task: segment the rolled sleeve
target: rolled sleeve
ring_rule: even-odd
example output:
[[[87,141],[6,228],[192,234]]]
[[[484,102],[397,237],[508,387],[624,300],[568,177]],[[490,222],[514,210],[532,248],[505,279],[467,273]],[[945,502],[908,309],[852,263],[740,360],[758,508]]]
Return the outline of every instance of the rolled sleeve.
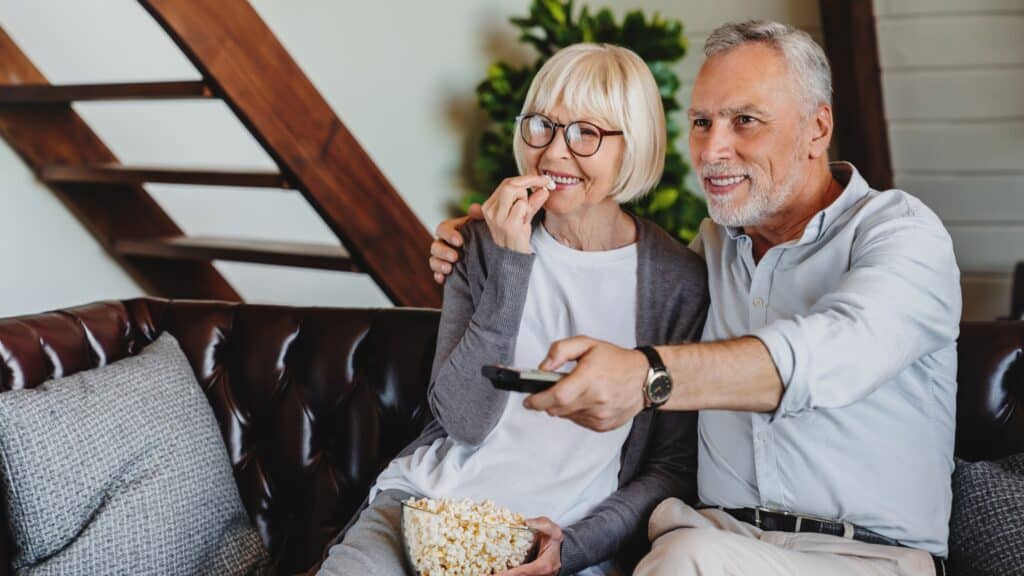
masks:
[[[784,387],[788,392],[796,396],[798,391],[789,391],[797,356],[805,355],[803,351],[797,352],[799,337],[799,332],[790,326],[779,323],[772,323],[754,331],[752,335],[760,340],[769,352]],[[807,399],[802,399],[798,404],[805,404]]]

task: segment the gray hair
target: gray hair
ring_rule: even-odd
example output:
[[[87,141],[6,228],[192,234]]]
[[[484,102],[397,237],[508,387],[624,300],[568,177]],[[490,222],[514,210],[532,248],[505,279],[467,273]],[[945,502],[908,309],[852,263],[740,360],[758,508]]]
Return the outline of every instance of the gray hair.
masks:
[[[727,23],[714,30],[705,42],[704,53],[708,57],[723,53],[748,43],[763,43],[779,51],[785,60],[794,79],[800,87],[802,97],[806,99],[809,110],[813,110],[820,104],[832,104],[832,76],[829,62],[822,48],[805,32],[778,22],[763,20],[752,20],[740,23]]]

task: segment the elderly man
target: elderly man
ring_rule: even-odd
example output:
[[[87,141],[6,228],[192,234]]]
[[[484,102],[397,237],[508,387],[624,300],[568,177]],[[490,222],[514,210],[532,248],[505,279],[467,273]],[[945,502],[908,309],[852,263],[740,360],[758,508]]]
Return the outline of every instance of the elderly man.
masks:
[[[706,193],[712,222],[705,221],[694,244],[708,266],[711,302],[702,342],[657,347],[655,355],[621,348],[583,336],[554,343],[541,369],[556,369],[571,360],[579,363],[556,387],[528,398],[526,405],[600,431],[615,428],[643,409],[699,410],[698,507],[670,498],[656,509],[649,524],[653,549],[637,568],[636,574],[942,574],[950,512],[955,414],[956,339],[961,308],[958,270],[949,236],[933,212],[903,190],[873,191],[851,164],[827,162],[832,125],[830,68],[822,50],[804,33],[771,21],[723,25],[709,37],[689,108],[691,157]],[[431,265],[441,280],[457,254],[440,239],[431,247]],[[458,246],[454,220],[439,226],[439,236]]]

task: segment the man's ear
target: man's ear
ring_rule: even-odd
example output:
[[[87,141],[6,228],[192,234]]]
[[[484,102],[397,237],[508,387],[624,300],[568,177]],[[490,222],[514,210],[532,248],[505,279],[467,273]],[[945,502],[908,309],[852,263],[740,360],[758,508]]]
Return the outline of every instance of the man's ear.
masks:
[[[809,149],[809,158],[815,159],[827,155],[833,133],[834,122],[831,105],[826,104],[820,104],[813,118],[811,119],[812,125],[811,139]]]

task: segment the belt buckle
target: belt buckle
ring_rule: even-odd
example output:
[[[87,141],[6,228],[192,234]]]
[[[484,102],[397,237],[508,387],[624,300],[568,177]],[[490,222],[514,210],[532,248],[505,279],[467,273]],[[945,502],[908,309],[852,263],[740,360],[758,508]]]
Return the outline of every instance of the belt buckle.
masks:
[[[810,520],[822,523],[830,523],[842,525],[844,529],[843,538],[852,539],[854,531],[854,526],[849,522],[834,520],[816,516],[796,513],[785,510],[775,509],[762,506],[753,507],[755,518],[755,527],[762,528],[762,513],[768,513],[795,518],[794,533],[800,533],[803,520]]]
[[[764,513],[777,514],[787,516],[793,516],[793,514],[783,510],[774,509],[761,506],[753,507],[755,519],[754,525],[758,528],[762,528],[762,521],[761,514]],[[797,524],[799,527],[800,521],[799,516],[797,516]]]

